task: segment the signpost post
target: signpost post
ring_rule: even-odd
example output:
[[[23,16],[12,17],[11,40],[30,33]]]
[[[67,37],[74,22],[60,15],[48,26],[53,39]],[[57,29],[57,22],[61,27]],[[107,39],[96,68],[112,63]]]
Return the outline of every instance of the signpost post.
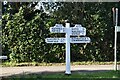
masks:
[[[70,67],[70,23],[66,23],[66,30],[67,28],[66,37],[66,70],[65,74],[71,74]]]
[[[66,23],[65,27],[66,26],[65,28],[62,24],[57,24],[53,27],[50,27],[50,32],[53,33],[66,33],[66,37],[64,38],[47,38],[45,39],[46,43],[66,43],[66,69],[65,74],[69,75],[70,73],[71,75],[70,66],[70,43],[90,43],[90,41],[91,41],[89,37],[71,37],[70,39],[70,35],[75,36],[81,35],[79,36],[83,35],[81,36],[84,36],[86,35],[86,28],[85,28],[78,24],[74,26],[76,27],[70,27],[70,23]]]
[[[117,32],[120,32],[120,26],[118,26],[118,8],[116,8],[115,13],[116,11],[115,20],[115,35],[114,48],[114,69],[116,72],[117,68]],[[113,12],[114,14],[114,11]]]

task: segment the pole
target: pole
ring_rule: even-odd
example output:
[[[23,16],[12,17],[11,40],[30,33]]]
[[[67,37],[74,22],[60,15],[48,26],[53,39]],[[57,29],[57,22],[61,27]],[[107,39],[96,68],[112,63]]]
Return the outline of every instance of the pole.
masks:
[[[114,69],[116,72],[117,68],[117,55],[116,50],[117,52],[117,46],[116,48],[117,44],[117,29],[118,17],[118,8],[116,8],[116,17],[115,30],[115,37],[114,48],[115,46],[114,53]]]
[[[114,7],[112,8],[113,14],[113,25],[114,27],[116,23],[115,18],[115,8]]]
[[[68,75],[72,74],[71,73],[70,68],[70,23],[66,23],[67,32],[66,33],[66,70],[65,74]]]

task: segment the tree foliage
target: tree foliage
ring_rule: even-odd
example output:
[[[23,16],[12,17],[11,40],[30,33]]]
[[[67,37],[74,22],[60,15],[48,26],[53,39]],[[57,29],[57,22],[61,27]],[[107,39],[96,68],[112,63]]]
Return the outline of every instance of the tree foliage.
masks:
[[[3,19],[2,24],[2,38],[3,54],[7,55],[8,56],[10,61],[21,62],[28,62],[32,61],[43,62],[64,62],[65,58],[65,45],[63,44],[49,44],[45,43],[45,38],[50,37],[64,37],[65,34],[53,34],[49,32],[49,28],[57,23],[65,24],[65,20],[68,19],[71,24],[71,26],[74,26],[74,24],[82,24],[82,26],[86,27],[87,31],[87,35],[85,36],[89,36],[91,39],[91,43],[87,44],[71,44],[71,57],[72,61],[111,61],[113,60],[114,40],[114,28],[112,20],[112,10],[111,12],[112,7],[117,7],[120,5],[117,3],[89,3],[71,2],[67,3],[67,2],[62,3],[58,2],[59,3],[44,3],[45,6],[46,4],[46,9],[51,10],[51,14],[49,15],[45,13],[41,10],[35,10],[34,8],[36,4],[37,3],[9,3],[9,8],[8,6],[7,11],[4,11],[2,18]],[[119,44],[120,39],[118,37],[118,49],[119,51],[120,42]],[[120,61],[120,56],[118,53],[118,58]]]

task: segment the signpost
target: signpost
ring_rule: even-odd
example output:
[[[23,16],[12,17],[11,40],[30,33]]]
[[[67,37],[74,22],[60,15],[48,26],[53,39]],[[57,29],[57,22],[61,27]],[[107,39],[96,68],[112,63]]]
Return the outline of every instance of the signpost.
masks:
[[[66,23],[65,27],[66,26],[65,28],[62,24],[57,24],[53,27],[50,27],[50,32],[53,33],[66,33],[66,37],[64,38],[47,38],[45,39],[46,43],[66,43],[66,70],[65,74],[69,74],[67,75],[71,74],[70,67],[70,43],[90,43],[90,41],[91,41],[89,37],[71,37],[70,39],[70,35],[75,36],[85,36],[86,34],[86,28],[85,28],[78,24],[74,26],[76,27],[70,27],[70,23]]]
[[[114,47],[114,69],[116,72],[117,68],[117,32],[120,32],[120,26],[118,26],[118,8],[116,8],[114,12],[114,8],[113,11],[113,15],[116,11],[115,18],[115,34]]]

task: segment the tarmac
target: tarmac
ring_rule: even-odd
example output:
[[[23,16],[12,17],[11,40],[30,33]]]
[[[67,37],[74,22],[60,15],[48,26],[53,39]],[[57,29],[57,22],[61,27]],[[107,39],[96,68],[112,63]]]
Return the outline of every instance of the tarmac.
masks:
[[[31,66],[17,67],[0,67],[0,77],[12,76],[16,75],[25,74],[42,74],[53,73],[57,73],[55,72],[59,73],[62,72],[60,73],[65,73],[65,65],[61,66]],[[105,71],[114,70],[114,65],[74,65],[76,66],[71,66],[71,71],[72,73],[76,72],[81,73],[86,72]],[[120,69],[120,64],[118,67],[119,71]]]

